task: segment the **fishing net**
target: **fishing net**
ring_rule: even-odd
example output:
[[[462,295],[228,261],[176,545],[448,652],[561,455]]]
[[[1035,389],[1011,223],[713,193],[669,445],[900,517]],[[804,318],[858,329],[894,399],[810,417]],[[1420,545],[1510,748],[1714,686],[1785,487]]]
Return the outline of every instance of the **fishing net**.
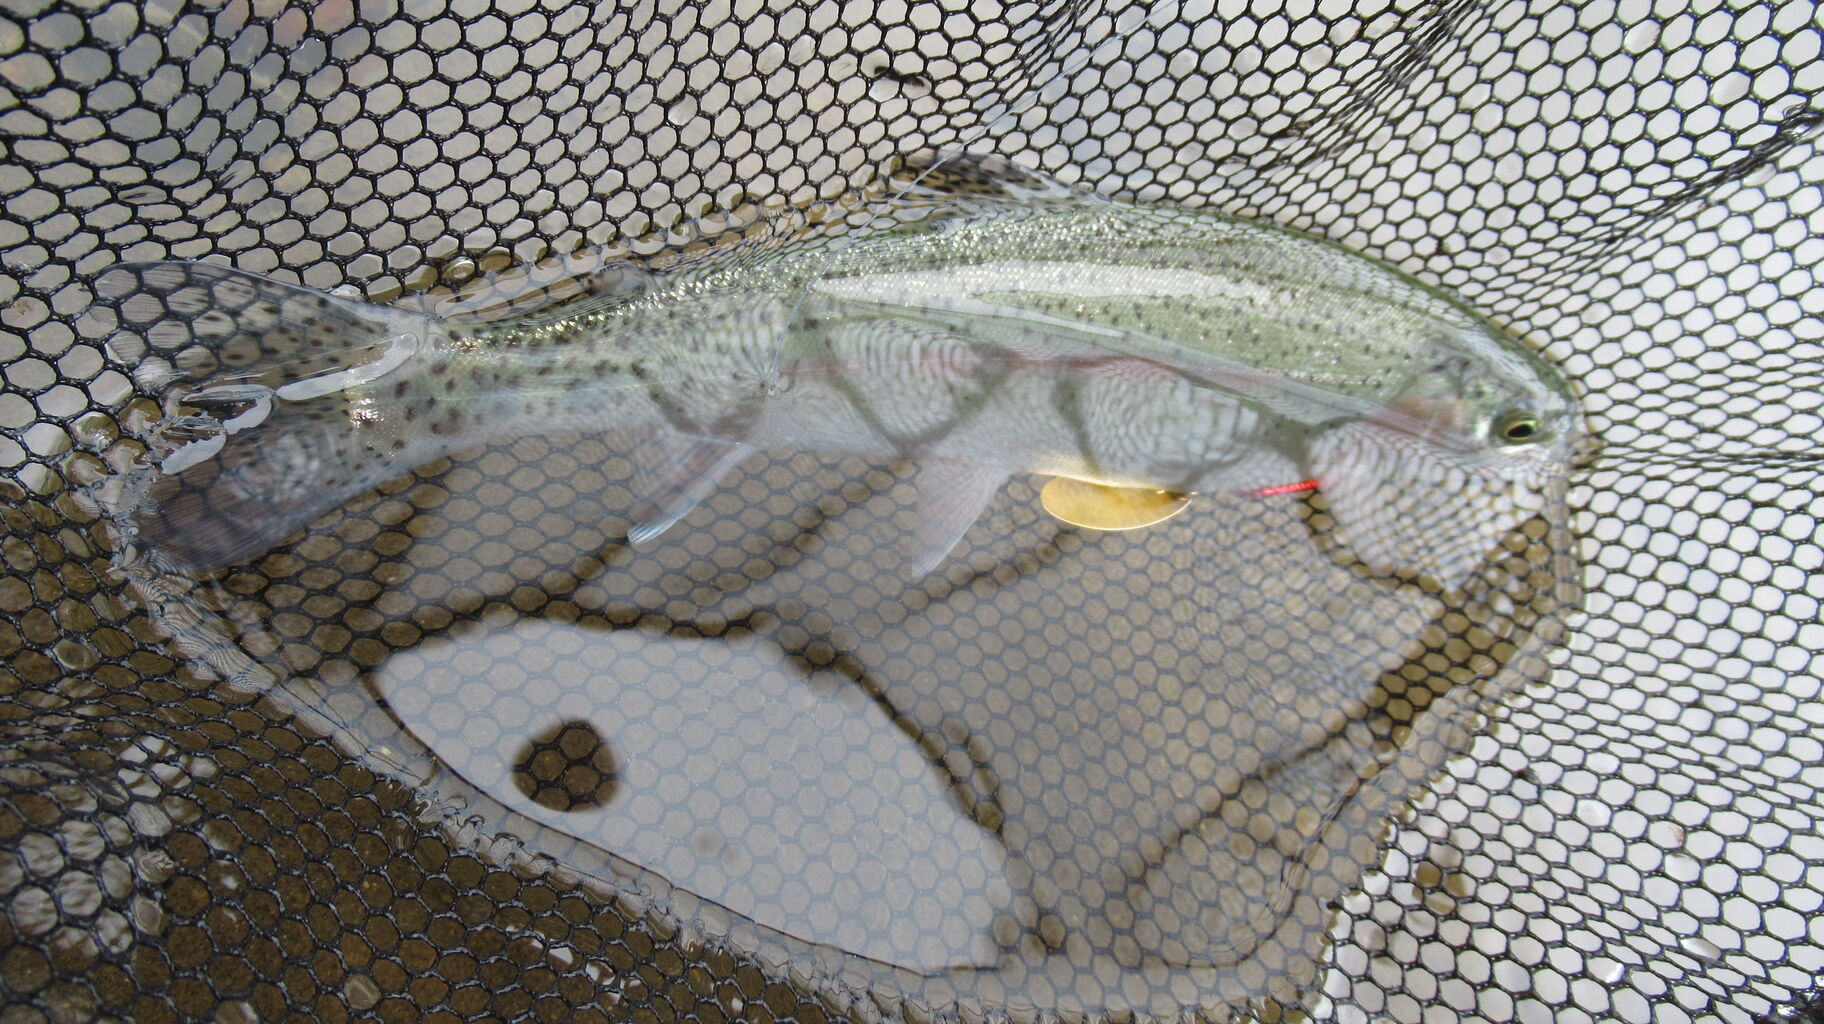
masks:
[[[24,1],[0,19],[0,1020],[799,1020],[1099,1018],[1384,1021],[1798,1021],[1824,1018],[1824,763],[1817,488],[1824,365],[1823,34],[1813,4],[902,2],[585,4],[448,0],[85,4]],[[879,526],[913,515],[909,470],[774,453],[748,460],[654,551],[622,545],[629,466],[615,438],[556,433],[468,451],[391,480],[282,547],[205,581],[124,563],[100,494],[144,462],[166,413],[138,355],[166,344],[181,376],[207,310],[163,308],[176,325],[130,353],[97,278],[122,261],[205,258],[346,296],[469,314],[637,288],[647,274],[867,222],[906,181],[910,153],[983,154],[1087,190],[1270,219],[1348,244],[1444,286],[1531,340],[1574,381],[1594,442],[1569,480],[1569,524],[1517,523],[1462,599],[1277,548],[1326,512],[1321,495],[1217,501],[1160,529],[1096,537],[1051,521],[1017,479],[936,574],[909,580]],[[1551,570],[1570,553],[1580,595]]]

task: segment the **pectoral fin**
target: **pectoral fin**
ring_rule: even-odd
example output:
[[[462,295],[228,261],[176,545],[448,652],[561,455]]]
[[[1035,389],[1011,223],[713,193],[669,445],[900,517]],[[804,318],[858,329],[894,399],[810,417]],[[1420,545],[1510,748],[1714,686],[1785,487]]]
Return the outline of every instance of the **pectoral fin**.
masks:
[[[957,545],[1007,479],[1007,472],[999,468],[949,459],[926,459],[919,463],[915,484],[918,496],[918,522],[911,555],[916,575],[924,576],[934,570]]]
[[[1161,522],[1181,512],[1189,504],[1189,496],[1183,493],[1149,488],[1116,487],[1059,477],[1049,481],[1041,490],[1041,503],[1048,513],[1066,523],[1092,529],[1108,531],[1131,530]]]
[[[1523,484],[1467,466],[1405,434],[1364,422],[1331,429],[1314,439],[1309,451],[1319,488],[1345,544],[1370,571],[1381,576],[1403,571],[1433,578],[1448,590],[1464,585],[1510,530],[1538,510],[1539,504]]]

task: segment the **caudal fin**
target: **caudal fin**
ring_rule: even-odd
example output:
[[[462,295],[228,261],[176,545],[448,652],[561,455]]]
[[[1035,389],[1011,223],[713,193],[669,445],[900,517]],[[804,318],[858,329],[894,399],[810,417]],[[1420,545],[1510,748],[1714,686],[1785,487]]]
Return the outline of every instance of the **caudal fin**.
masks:
[[[98,309],[112,311],[118,329],[109,342],[110,353],[130,370],[143,388],[160,396],[168,415],[151,429],[151,460],[123,494],[125,516],[137,547],[160,568],[199,575],[237,564],[277,545],[313,519],[428,458],[406,418],[408,381],[420,371],[430,344],[432,320],[422,315],[363,303],[212,264],[165,262],[113,267],[97,281]]]

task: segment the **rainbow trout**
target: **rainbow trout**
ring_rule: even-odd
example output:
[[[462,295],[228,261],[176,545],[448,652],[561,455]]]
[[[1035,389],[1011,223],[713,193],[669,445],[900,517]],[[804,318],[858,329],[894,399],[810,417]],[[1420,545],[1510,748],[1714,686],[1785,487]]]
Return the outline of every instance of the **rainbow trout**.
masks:
[[[98,289],[119,320],[112,351],[173,402],[131,519],[138,547],[164,569],[201,574],[239,563],[276,545],[309,521],[395,476],[461,449],[529,434],[585,429],[636,438],[630,540],[646,541],[674,525],[749,453],[764,449],[916,462],[920,517],[914,560],[920,572],[937,566],[1011,474],[1044,474],[1046,508],[1081,526],[1124,529],[1162,519],[1197,493],[1269,493],[1312,480],[1356,556],[1374,572],[1432,573],[1451,586],[1491,546],[1472,506],[1417,518],[1386,496],[1455,479],[1520,486],[1560,467],[1577,422],[1567,383],[1515,338],[1440,291],[1340,246],[1276,226],[1172,205],[1108,200],[990,160],[963,163],[964,188],[924,183],[902,198],[924,214],[896,227],[783,246],[769,255],[647,276],[641,288],[491,323],[372,305],[209,264],[127,264],[109,271]]]

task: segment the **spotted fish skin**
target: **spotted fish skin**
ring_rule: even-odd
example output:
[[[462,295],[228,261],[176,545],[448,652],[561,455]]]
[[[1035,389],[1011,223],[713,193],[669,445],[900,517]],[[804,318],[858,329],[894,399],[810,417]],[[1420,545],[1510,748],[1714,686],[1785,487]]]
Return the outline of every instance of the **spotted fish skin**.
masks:
[[[1559,461],[1577,425],[1566,382],[1516,339],[1441,292],[1332,243],[1266,224],[1162,204],[1119,202],[1058,189],[1012,189],[999,194],[927,198],[929,215],[908,226],[789,246],[771,255],[656,276],[638,293],[494,323],[434,318],[342,300],[223,268],[184,263],[134,266],[122,302],[182,285],[218,295],[226,282],[302,311],[294,333],[320,335],[320,347],[369,353],[330,374],[300,375],[296,356],[258,362],[193,383],[194,405],[219,394],[239,428],[168,456],[136,519],[141,542],[178,570],[210,572],[270,548],[310,519],[413,467],[477,444],[556,430],[613,430],[639,439],[641,506],[629,511],[639,538],[668,528],[747,452],[764,448],[968,468],[932,474],[963,493],[921,495],[935,520],[966,526],[1008,474],[1040,473],[1114,486],[1197,492],[1252,490],[1313,476],[1343,496],[1430,459],[1484,477],[1518,478]],[[273,393],[257,417],[246,406],[259,387]]]

